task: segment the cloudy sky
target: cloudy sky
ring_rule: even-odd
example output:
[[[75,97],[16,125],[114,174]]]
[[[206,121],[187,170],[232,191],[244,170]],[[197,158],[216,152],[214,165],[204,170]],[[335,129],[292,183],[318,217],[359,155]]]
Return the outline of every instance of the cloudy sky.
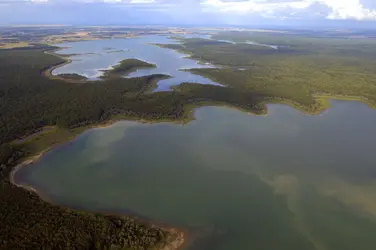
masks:
[[[293,24],[316,23],[352,22],[361,23],[376,23],[376,0],[0,0],[0,24],[25,24],[29,23],[58,24],[185,24],[206,25],[224,24],[233,25],[254,25],[288,23]]]

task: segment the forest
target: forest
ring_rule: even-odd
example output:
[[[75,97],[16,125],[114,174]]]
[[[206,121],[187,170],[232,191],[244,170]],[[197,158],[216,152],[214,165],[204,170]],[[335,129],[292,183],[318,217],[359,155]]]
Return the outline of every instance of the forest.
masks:
[[[272,102],[287,103],[309,113],[317,113],[328,107],[327,96],[360,99],[373,107],[376,103],[376,81],[375,70],[376,47],[372,39],[315,38],[280,34],[276,35],[241,32],[224,32],[217,35],[216,39],[230,39],[241,42],[252,41],[279,46],[277,50],[264,46],[245,44],[232,44],[213,40],[185,39],[179,44],[161,46],[182,51],[203,62],[210,62],[222,67],[215,69],[193,69],[189,71],[212,79],[226,87],[188,83],[173,87],[173,91],[152,92],[157,86],[157,81],[170,76],[160,74],[134,78],[120,77],[141,67],[156,67],[152,64],[133,59],[125,60],[111,70],[107,71],[101,80],[91,82],[79,75],[69,74],[52,77],[47,74],[52,68],[67,63],[65,59],[52,54],[56,47],[41,45],[30,47],[0,50],[0,218],[2,225],[0,232],[0,249],[42,249],[42,245],[50,249],[108,249],[116,247],[128,249],[157,249],[178,236],[161,228],[154,227],[129,217],[107,216],[55,206],[43,201],[35,194],[12,184],[8,177],[13,168],[27,157],[32,156],[55,144],[63,142],[69,137],[94,125],[103,124],[118,119],[139,119],[145,121],[177,121],[184,122],[192,119],[192,109],[201,105],[214,104],[227,105],[258,114],[266,113],[266,104]],[[56,137],[51,136],[51,140],[41,140],[37,143],[15,143],[47,127],[56,128]]]
[[[104,75],[102,76],[103,78],[114,77],[125,76],[140,69],[145,68],[155,68],[156,66],[155,64],[151,64],[137,59],[126,59],[124,60],[123,60],[117,65],[112,69],[104,71]]]
[[[286,34],[275,34],[243,32],[223,32],[213,35],[213,39],[228,40],[239,42],[253,41],[263,44],[277,45],[279,49],[242,43],[236,44],[213,40],[197,39],[183,39],[182,44],[164,45],[160,46],[182,51],[201,61],[212,63],[221,67],[217,69],[192,69],[191,72],[207,77],[225,86],[246,90],[266,96],[270,99],[283,100],[298,104],[304,109],[313,110],[320,110],[326,108],[328,104],[322,100],[321,96],[328,96],[363,100],[371,106],[376,106],[376,66],[375,62],[376,54],[376,40],[372,39],[323,38]]]
[[[150,93],[159,79],[165,79],[167,75],[154,75],[130,79],[118,77],[111,77],[104,80],[75,83],[61,79],[52,79],[45,76],[44,72],[54,65],[65,63],[64,59],[43,52],[54,50],[54,47],[46,46],[32,47],[8,50],[0,50],[0,199],[0,218],[2,225],[0,232],[0,249],[72,249],[109,249],[115,246],[133,249],[157,249],[178,236],[163,229],[154,227],[128,217],[106,216],[59,207],[43,201],[34,193],[13,185],[8,178],[13,168],[24,159],[39,152],[39,148],[33,148],[11,142],[42,130],[45,126],[56,126],[62,131],[68,131],[83,127],[108,121],[119,115],[123,118],[150,120],[185,120],[191,109],[203,103],[216,103],[233,106],[257,113],[264,112],[265,106],[261,103],[263,98],[250,92],[238,91],[237,89],[191,83],[185,83],[175,91]],[[52,145],[43,145],[47,148]]]

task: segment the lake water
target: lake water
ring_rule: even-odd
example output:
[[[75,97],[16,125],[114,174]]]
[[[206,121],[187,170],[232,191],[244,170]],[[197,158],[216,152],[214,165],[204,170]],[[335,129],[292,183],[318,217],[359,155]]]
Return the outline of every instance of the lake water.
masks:
[[[197,61],[189,58],[185,54],[169,49],[159,47],[152,44],[175,44],[179,42],[165,36],[151,35],[134,38],[86,41],[58,44],[57,46],[64,48],[56,53],[61,54],[74,54],[70,58],[72,62],[56,69],[52,73],[55,75],[59,74],[72,73],[80,74],[92,80],[96,80],[103,74],[103,70],[109,69],[116,65],[121,61],[128,58],[136,58],[151,63],[156,64],[158,68],[142,69],[128,75],[128,77],[138,77],[153,74],[166,74],[172,76],[172,78],[159,81],[157,90],[169,90],[171,86],[178,85],[183,82],[192,82],[204,84],[220,85],[207,78],[184,71],[180,69],[201,68],[212,68],[215,66],[208,64],[201,64]]]
[[[225,107],[206,107],[196,110],[196,120],[184,125],[164,123],[156,124],[144,124],[128,121],[119,122],[109,127],[89,130],[76,139],[49,152],[36,163],[20,170],[15,177],[17,182],[35,187],[48,197],[63,205],[95,211],[109,211],[131,213],[157,221],[184,228],[190,232],[190,244],[188,249],[201,250],[279,250],[283,249],[294,250],[374,250],[376,245],[376,111],[359,102],[333,101],[333,108],[318,116],[305,115],[290,107],[283,105],[269,105],[269,115],[257,116]]]
[[[220,42],[232,44],[246,44],[256,46],[260,46],[267,47],[271,48],[275,50],[277,50],[282,46],[276,45],[264,44],[253,41],[247,41],[241,42],[230,40],[218,39],[214,39],[213,36],[214,35],[208,34],[198,33],[195,33],[191,34],[186,34],[181,36],[181,37],[186,38],[197,38],[209,40],[213,40]]]
[[[221,85],[209,79],[186,71],[182,71],[182,69],[202,68],[215,68],[215,66],[208,63],[201,64],[196,60],[190,59],[187,55],[174,50],[159,47],[152,44],[178,44],[179,41],[166,36],[156,35],[148,35],[135,38],[121,39],[115,39],[74,42],[58,44],[56,46],[63,48],[57,52],[57,54],[66,55],[70,55],[71,63],[55,69],[52,74],[56,75],[61,74],[74,73],[85,76],[91,80],[98,80],[105,70],[110,69],[124,59],[135,58],[157,65],[157,68],[152,68],[140,69],[128,75],[127,77],[139,77],[154,74],[165,74],[173,77],[158,82],[158,88],[154,91],[163,91],[170,90],[171,86],[178,85],[184,82],[190,82],[204,84]],[[270,47],[277,50],[279,46],[262,44],[249,41],[245,42],[236,42],[228,40],[218,40],[216,41],[233,44],[245,44]],[[187,34],[176,37],[193,38],[198,38],[202,39],[213,40],[212,35],[208,34]]]

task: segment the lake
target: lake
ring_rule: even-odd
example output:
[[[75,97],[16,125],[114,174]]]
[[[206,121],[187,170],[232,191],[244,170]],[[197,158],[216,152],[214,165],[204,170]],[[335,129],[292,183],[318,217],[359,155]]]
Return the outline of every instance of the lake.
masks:
[[[191,34],[186,34],[179,36],[187,39],[196,38],[208,40],[212,40],[224,43],[234,44],[245,44],[254,46],[258,46],[267,47],[276,50],[277,50],[282,46],[276,45],[264,44],[253,41],[249,41],[249,40],[242,42],[234,41],[232,40],[216,39],[213,38],[213,35],[209,34],[201,33],[195,33]]]
[[[55,75],[70,73],[74,73],[82,75],[92,80],[98,80],[101,75],[103,75],[103,70],[110,69],[124,59],[133,58],[139,59],[157,65],[157,68],[140,69],[128,75],[127,77],[138,77],[153,74],[164,74],[172,76],[171,78],[159,81],[157,91],[166,90],[170,90],[171,86],[177,85],[183,82],[191,82],[205,84],[220,85],[207,78],[184,71],[181,69],[202,68],[212,68],[216,66],[208,64],[200,64],[198,61],[188,58],[187,55],[170,49],[160,47],[152,44],[177,44],[177,40],[171,39],[166,36],[153,35],[134,38],[86,41],[74,42],[59,44],[57,46],[63,48],[56,53],[63,55],[70,55],[72,62],[56,69],[51,72]]]
[[[185,125],[166,123],[144,124],[132,121],[122,121],[108,127],[88,130],[73,141],[60,146],[45,154],[40,161],[18,171],[15,177],[16,182],[35,187],[47,198],[52,199],[59,204],[92,211],[107,211],[129,213],[173,226],[184,228],[189,232],[189,250],[245,250],[252,249],[279,250],[284,249],[295,250],[374,250],[376,245],[376,125],[376,111],[359,102],[332,101],[332,108],[320,115],[307,115],[285,105],[268,105],[268,116],[257,116],[226,107],[202,107],[195,112],[196,119]]]

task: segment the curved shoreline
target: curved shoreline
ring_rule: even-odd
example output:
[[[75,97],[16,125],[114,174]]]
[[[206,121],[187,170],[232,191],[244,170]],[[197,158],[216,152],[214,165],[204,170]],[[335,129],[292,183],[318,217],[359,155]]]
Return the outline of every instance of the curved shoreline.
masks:
[[[298,110],[306,114],[313,115],[319,115],[324,112],[330,108],[330,104],[326,103],[331,100],[335,100],[358,101],[363,103],[367,105],[371,108],[376,108],[376,103],[371,101],[365,96],[338,95],[327,93],[315,93],[317,94],[312,94],[312,98],[320,103],[321,102],[320,109],[314,111],[314,112],[307,110],[305,106],[297,101],[282,98],[270,97],[269,96],[269,100],[262,101],[261,104],[285,104]],[[63,60],[63,62],[59,64],[51,66],[41,72],[43,76],[47,77],[54,80],[62,80],[71,83],[81,83],[88,82],[88,79],[81,80],[69,79],[63,77],[59,75],[53,75],[52,72],[56,69],[64,66],[71,63],[70,55],[60,55],[54,52],[65,49],[64,47],[60,47],[50,50],[46,50],[45,53],[55,56]],[[172,50],[177,51],[185,56],[183,57],[198,61],[196,63],[203,64],[209,63],[217,69],[217,66],[198,58],[195,58],[192,52],[190,52],[174,48],[168,48],[166,44],[150,43],[153,45]],[[120,62],[119,63],[111,66],[107,69],[102,70],[102,72],[108,72],[117,67],[121,65],[121,61]],[[198,74],[216,83],[220,86],[228,87],[228,85],[219,84],[215,80],[210,77]],[[127,60],[134,59],[142,61],[148,63],[148,62],[142,60],[137,58],[126,58],[122,60],[122,61]],[[136,67],[132,70],[136,71],[143,68]],[[106,76],[102,76],[101,79],[106,79]],[[156,68],[159,67],[151,62]],[[262,115],[267,115],[267,110],[264,114]],[[181,69],[184,71],[190,69]],[[183,46],[181,42],[180,45]]]
[[[134,117],[122,117],[118,119],[110,120],[100,124],[88,126],[86,129],[63,142],[52,145],[43,150],[25,158],[10,171],[9,176],[9,181],[15,186],[24,189],[29,192],[35,193],[40,199],[50,204],[71,209],[69,206],[63,206],[58,204],[52,199],[45,195],[39,190],[29,185],[18,183],[15,179],[17,172],[23,168],[30,166],[40,160],[45,154],[58,147],[74,141],[74,140],[93,129],[107,129],[118,122],[125,121],[134,121],[140,124],[147,123],[151,124],[167,122],[165,123],[185,124],[196,119],[194,114],[196,110],[202,107],[213,106],[224,106],[245,112],[250,113],[250,112],[241,108],[219,103],[209,103],[204,101],[200,103],[189,104],[185,113],[180,119],[174,120],[164,119],[166,120],[150,120],[138,119]],[[104,215],[129,216],[154,227],[158,227],[167,231],[175,233],[179,235],[177,239],[160,249],[155,250],[184,250],[190,244],[189,239],[189,235],[187,231],[181,228],[171,227],[165,224],[151,220],[146,220],[131,214],[124,214],[96,211],[98,213]],[[92,213],[91,211],[87,211],[85,212]],[[85,213],[84,211],[78,210]]]
[[[53,75],[52,71],[53,72],[56,69],[62,67],[71,63],[73,61],[68,57],[70,56],[65,56],[57,54],[56,52],[60,50],[62,50],[65,48],[55,48],[57,49],[43,51],[45,52],[45,53],[50,55],[55,56],[63,60],[62,62],[56,65],[53,65],[43,70],[41,73],[43,76],[48,78],[52,80],[60,80],[65,81],[71,83],[82,83],[87,81],[86,79],[84,80],[80,80],[68,79],[58,75]]]
[[[18,171],[25,167],[31,166],[36,163],[47,153],[58,147],[66,144],[72,142],[80,136],[89,131],[93,129],[106,129],[118,122],[124,121],[124,119],[120,119],[118,120],[111,120],[101,124],[90,126],[86,129],[80,133],[79,133],[68,140],[48,147],[40,152],[25,158],[26,159],[21,160],[22,162],[13,167],[9,174],[9,180],[11,184],[17,187],[33,193],[37,195],[43,201],[55,206],[64,207],[70,209],[74,209],[68,206],[64,206],[60,205],[46,195],[43,194],[43,192],[32,186],[19,183],[14,179]],[[170,236],[175,237],[175,239],[165,243],[163,247],[155,250],[184,250],[187,246],[189,242],[188,241],[189,236],[187,231],[181,228],[172,227],[166,224],[159,222],[153,220],[143,219],[139,216],[135,215],[135,213],[125,214],[127,213],[114,213],[110,211],[106,212],[100,211],[91,211],[79,210],[77,211],[91,213],[96,213],[104,215],[110,215],[122,217],[127,216],[135,219],[140,222],[144,223],[152,227],[156,227],[161,229],[172,234]],[[142,123],[146,121],[139,120],[136,122]]]
[[[35,193],[38,197],[44,201],[54,205],[61,206],[45,195],[39,190],[29,185],[19,183],[15,180],[15,176],[20,169],[31,165],[37,162],[47,153],[54,149],[67,143],[73,142],[74,140],[93,129],[107,129],[118,122],[125,121],[133,121],[140,124],[146,123],[150,124],[161,123],[166,123],[185,124],[196,119],[195,114],[196,110],[202,107],[207,107],[211,106],[232,108],[252,115],[257,115],[264,116],[268,115],[268,106],[261,114],[253,113],[243,108],[219,103],[207,102],[203,101],[200,103],[191,104],[186,106],[187,109],[182,118],[175,120],[152,120],[138,119],[134,117],[122,117],[112,120],[107,121],[101,124],[93,125],[89,126],[79,133],[60,143],[52,145],[41,151],[24,159],[11,170],[9,175],[9,179],[12,184],[29,192]],[[189,237],[188,232],[180,228],[169,227],[169,226],[160,222],[156,222],[152,220],[144,220],[131,214],[123,214],[99,211],[94,211],[100,214],[122,216],[129,216],[154,227],[158,227],[167,231],[179,234],[178,240],[172,242],[173,246],[174,247],[168,246],[159,250],[184,250],[187,246]],[[286,105],[306,115],[318,115],[331,108],[330,106],[316,112],[309,112],[296,104],[296,103],[285,100],[281,101],[277,100],[274,102],[270,100],[267,100],[262,104],[269,105],[277,104],[282,105]],[[333,100],[340,99],[342,98],[324,98],[327,100]],[[351,100],[355,102],[360,100]]]
[[[136,58],[127,58],[122,60],[116,64],[112,66],[108,67],[108,69],[101,70],[99,71],[104,73],[98,78],[104,79],[116,77],[120,77],[124,76],[128,77],[131,73],[137,72],[138,70],[147,69],[154,69],[158,68],[156,64],[148,62],[147,61]],[[129,61],[134,61],[138,63],[140,64],[138,65],[132,65],[128,68],[124,69],[121,68]],[[116,72],[114,71],[120,70],[120,72]]]
[[[138,221],[147,225],[161,229],[166,232],[170,233],[169,237],[173,237],[175,239],[168,240],[165,242],[162,248],[158,248],[157,250],[183,250],[187,247],[188,241],[188,232],[181,228],[172,227],[166,224],[152,220],[143,219],[138,216],[134,214],[118,213],[98,211],[93,211],[77,210],[81,212],[92,213],[96,213],[101,214],[105,216],[117,216],[122,217],[127,216],[135,219]],[[64,206],[60,205],[36,188],[32,186],[23,184],[17,183],[15,179],[15,176],[19,170],[23,168],[31,165],[35,163],[41,159],[45,154],[51,151],[54,147],[50,147],[40,153],[29,158],[25,160],[21,163],[15,166],[11,171],[9,175],[9,180],[11,184],[19,188],[25,189],[27,192],[31,192],[37,195],[43,201],[55,206],[64,207],[70,209],[74,209],[68,206]]]
[[[201,107],[208,106],[224,106],[232,108],[255,115],[268,115],[268,104],[275,104],[286,105],[304,114],[311,115],[318,115],[331,108],[329,103],[320,103],[320,108],[311,112],[305,106],[291,100],[285,99],[274,99],[270,98],[260,102],[260,104],[265,106],[261,113],[254,113],[249,110],[224,103],[209,101],[196,102],[185,106],[186,110],[186,114],[181,118],[173,120],[168,119],[164,120],[151,120],[139,119],[136,117],[122,117],[115,120],[111,120],[95,125],[87,126],[83,131],[61,143],[50,146],[40,152],[30,156],[25,159],[19,164],[12,169],[9,175],[9,179],[12,184],[18,187],[25,189],[26,191],[35,193],[40,199],[51,204],[60,206],[46,196],[39,190],[31,186],[18,183],[15,180],[15,176],[19,170],[36,162],[44,156],[48,152],[59,146],[75,140],[79,136],[92,129],[107,128],[116,123],[122,120],[132,120],[141,123],[160,123],[164,122],[175,123],[183,123],[183,124],[195,119],[195,110]],[[55,52],[64,48],[60,48],[48,51],[45,51],[45,53],[58,57],[64,60],[62,63],[49,67],[41,72],[45,77],[49,77],[51,79],[56,79],[74,83],[82,83],[87,81],[85,80],[77,80],[67,79],[58,75],[56,76],[52,74],[52,71],[56,69],[72,62],[69,58],[56,54]],[[181,250],[185,248],[188,243],[188,233],[183,230],[176,228],[161,226],[163,224],[147,221],[150,225],[158,227],[162,229],[173,230],[169,232],[179,232],[181,236],[176,242],[172,242],[173,246],[165,247],[159,250]],[[341,100],[354,101],[358,101],[367,105],[371,108],[376,108],[368,100],[362,97],[339,96],[322,94],[313,96],[318,101],[326,101],[338,99]],[[127,215],[138,219],[137,216]],[[123,214],[120,216],[124,216],[127,214]],[[99,211],[97,212],[103,214]]]

